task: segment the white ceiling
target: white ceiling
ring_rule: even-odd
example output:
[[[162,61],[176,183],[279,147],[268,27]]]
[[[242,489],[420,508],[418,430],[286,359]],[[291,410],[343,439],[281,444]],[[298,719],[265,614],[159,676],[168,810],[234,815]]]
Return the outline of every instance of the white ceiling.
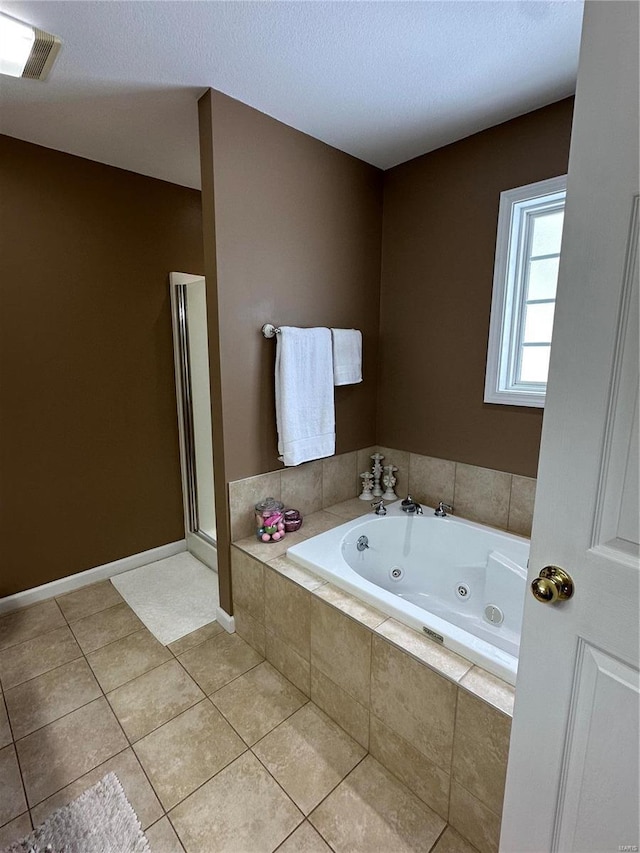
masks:
[[[209,85],[325,142],[384,169],[573,93],[575,86],[582,14],[582,0],[539,2],[535,0],[415,0],[407,2],[327,2],[320,0],[281,2],[230,0],[223,2],[154,2],[0,1],[0,10],[62,37],[63,48],[47,82],[0,77],[0,132],[22,139],[187,186],[200,186],[196,99]]]

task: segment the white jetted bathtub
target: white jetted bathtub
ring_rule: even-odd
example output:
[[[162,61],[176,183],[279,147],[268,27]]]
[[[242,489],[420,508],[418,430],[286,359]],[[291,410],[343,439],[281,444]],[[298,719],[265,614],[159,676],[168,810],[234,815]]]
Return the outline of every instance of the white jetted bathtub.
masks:
[[[437,518],[431,508],[423,507],[424,515],[410,515],[401,511],[399,501],[390,505],[386,516],[368,515],[349,522],[288,549],[289,558],[407,625],[416,629],[510,683],[515,685],[530,540],[452,516]]]

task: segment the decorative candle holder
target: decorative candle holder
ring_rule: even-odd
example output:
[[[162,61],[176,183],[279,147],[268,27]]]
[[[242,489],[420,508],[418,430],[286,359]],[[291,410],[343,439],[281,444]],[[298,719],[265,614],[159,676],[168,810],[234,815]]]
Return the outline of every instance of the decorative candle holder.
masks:
[[[383,469],[381,462],[385,456],[379,453],[375,453],[370,457],[373,461],[372,469],[374,480],[374,487],[372,493],[374,497],[382,497],[382,490],[380,486],[380,481]]]
[[[366,471],[359,475],[362,480],[362,491],[358,498],[364,501],[371,501],[374,496],[372,491],[373,473],[369,471]]]
[[[397,500],[397,496],[394,491],[394,488],[397,482],[397,479],[394,475],[398,468],[393,465],[384,466],[384,474],[382,480],[386,490],[382,496],[383,500],[393,501]]]
[[[299,510],[293,508],[284,510],[284,520],[285,532],[288,533],[296,532],[302,526],[303,518]]]

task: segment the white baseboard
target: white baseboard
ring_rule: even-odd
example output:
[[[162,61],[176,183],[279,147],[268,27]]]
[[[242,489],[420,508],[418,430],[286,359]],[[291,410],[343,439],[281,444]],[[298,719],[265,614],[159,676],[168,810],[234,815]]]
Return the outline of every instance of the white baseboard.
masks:
[[[52,597],[61,595],[139,567],[184,552],[186,548],[186,540],[183,539],[136,554],[72,575],[56,580],[34,588],[13,594],[0,599],[0,615],[13,610],[19,609]]]
[[[234,617],[229,615],[225,610],[220,607],[218,607],[216,611],[216,621],[229,633],[235,633],[235,622]]]

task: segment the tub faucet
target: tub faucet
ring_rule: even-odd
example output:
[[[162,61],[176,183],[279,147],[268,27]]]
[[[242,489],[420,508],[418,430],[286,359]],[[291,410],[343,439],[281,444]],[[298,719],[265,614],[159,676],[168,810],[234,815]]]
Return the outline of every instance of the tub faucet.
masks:
[[[437,507],[434,512],[434,515],[438,517],[447,517],[447,511],[453,512],[454,507],[442,501],[440,501]]]
[[[375,514],[379,516],[384,516],[387,514],[387,510],[383,500],[378,501],[374,502],[370,505],[374,510]]]
[[[407,498],[402,501],[401,506],[402,511],[406,513],[413,514],[422,515],[423,511],[421,506],[418,502],[414,501],[410,495],[407,495]]]

